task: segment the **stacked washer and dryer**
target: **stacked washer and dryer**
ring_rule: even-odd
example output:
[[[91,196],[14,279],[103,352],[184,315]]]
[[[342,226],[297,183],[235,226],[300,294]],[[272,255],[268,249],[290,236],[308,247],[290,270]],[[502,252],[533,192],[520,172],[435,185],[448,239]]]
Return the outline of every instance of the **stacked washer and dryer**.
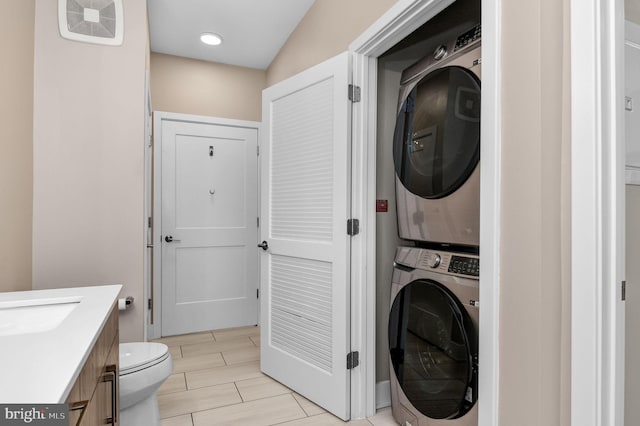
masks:
[[[400,238],[411,241],[414,246],[397,248],[394,264],[389,325],[389,344],[391,371],[392,408],[395,419],[404,426],[477,426],[479,270],[480,137],[480,105],[481,27],[476,25],[454,39],[438,47],[433,54],[408,68],[402,75],[393,151],[396,175],[397,220]]]

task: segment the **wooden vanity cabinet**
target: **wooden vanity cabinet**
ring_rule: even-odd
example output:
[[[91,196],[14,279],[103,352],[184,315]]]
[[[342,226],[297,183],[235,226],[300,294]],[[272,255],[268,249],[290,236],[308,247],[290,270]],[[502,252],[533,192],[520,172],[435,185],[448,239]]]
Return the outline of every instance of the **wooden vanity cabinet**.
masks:
[[[115,303],[110,312],[109,317],[102,331],[93,347],[87,360],[66,401],[69,406],[69,425],[95,426],[100,425],[119,425],[119,354],[118,309]]]

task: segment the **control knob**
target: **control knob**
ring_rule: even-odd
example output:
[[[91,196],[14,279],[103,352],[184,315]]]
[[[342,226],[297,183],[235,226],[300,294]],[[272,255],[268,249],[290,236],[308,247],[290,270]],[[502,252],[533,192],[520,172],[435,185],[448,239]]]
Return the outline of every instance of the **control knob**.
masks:
[[[441,263],[442,258],[439,254],[435,253],[434,254],[428,257],[427,260],[427,265],[431,268],[437,268]]]
[[[435,50],[433,54],[434,59],[438,61],[442,59],[446,56],[447,52],[447,48],[443,45],[442,45],[435,49]]]

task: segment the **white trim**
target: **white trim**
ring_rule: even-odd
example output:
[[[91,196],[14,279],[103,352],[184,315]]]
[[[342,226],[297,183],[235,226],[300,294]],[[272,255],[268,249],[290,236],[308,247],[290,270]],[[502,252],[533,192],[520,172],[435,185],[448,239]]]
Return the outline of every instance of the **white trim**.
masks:
[[[153,213],[153,227],[154,231],[153,240],[154,249],[153,260],[154,318],[154,326],[149,324],[146,339],[160,338],[162,334],[161,314],[162,304],[162,263],[162,255],[161,227],[162,221],[161,192],[162,136],[162,121],[172,121],[215,124],[231,127],[238,127],[256,129],[258,133],[258,147],[260,138],[261,126],[260,122],[213,117],[157,111],[152,114],[154,118],[153,133],[153,160],[154,166],[153,175]],[[258,182],[258,203],[260,200],[260,182]],[[260,160],[258,160],[258,173],[260,170]]]
[[[481,170],[480,227],[480,293],[481,307],[479,313],[479,410],[478,425],[483,426],[499,425],[499,373],[500,289],[502,284],[500,272],[501,246],[501,191],[502,111],[501,70],[502,58],[501,41],[502,33],[501,20],[502,0],[482,0],[482,63]]]
[[[623,236],[623,194],[624,155],[622,147],[623,93],[622,88],[623,0],[571,0],[571,78],[572,146],[571,151],[572,177],[572,243],[572,334],[571,416],[573,426],[624,426],[624,306],[620,299],[620,284],[624,257]]]
[[[390,380],[387,380],[376,383],[375,394],[376,392],[376,408],[377,410],[391,406],[391,393]]]
[[[398,0],[388,11],[355,40],[349,45],[349,51],[365,55],[373,58],[377,58],[437,14],[456,0]]]
[[[375,373],[375,291],[376,282],[375,265],[376,261],[375,200],[376,166],[376,127],[377,57],[386,51],[453,2],[453,0],[399,0],[394,6],[350,45],[349,49],[353,54],[353,83],[361,87],[362,102],[354,106],[352,148],[353,157],[352,172],[353,191],[352,208],[353,216],[361,218],[361,236],[352,242],[352,294],[361,296],[352,298],[352,338],[359,337],[365,341],[352,342],[363,349],[361,376],[352,376],[352,418],[374,415],[378,397],[374,395]],[[500,46],[500,20],[501,0],[482,0],[483,48],[483,101],[482,134],[481,219],[482,273],[480,298],[484,300],[480,320],[483,325],[480,334],[480,375],[479,426],[498,425],[498,334],[499,330],[500,188],[501,107],[500,74],[501,53]],[[364,408],[359,392],[362,388],[366,391]],[[366,309],[361,303],[366,299]]]
[[[150,334],[149,328],[153,327],[150,323],[150,310],[146,301],[150,298],[152,282],[152,270],[153,242],[150,237],[153,228],[149,228],[148,218],[153,216],[153,211],[152,198],[153,191],[151,186],[153,181],[152,173],[153,169],[151,162],[153,157],[152,137],[153,131],[152,127],[153,117],[152,103],[149,83],[150,79],[150,73],[148,68],[145,72],[145,94],[146,98],[145,109],[145,134],[143,143],[144,145],[144,209],[143,226],[145,237],[143,281],[143,299],[138,303],[142,303],[143,309],[143,339],[145,342]]]

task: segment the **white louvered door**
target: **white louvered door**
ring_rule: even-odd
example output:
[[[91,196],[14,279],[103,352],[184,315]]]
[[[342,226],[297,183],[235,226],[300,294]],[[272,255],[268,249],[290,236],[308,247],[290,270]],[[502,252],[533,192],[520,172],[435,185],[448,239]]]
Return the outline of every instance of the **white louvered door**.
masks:
[[[350,292],[349,269],[350,238],[347,234],[347,221],[350,210],[350,128],[351,105],[347,95],[350,74],[348,53],[344,53],[263,91],[263,133],[261,153],[261,238],[269,247],[261,254],[261,367],[264,372],[344,420],[350,417],[349,371],[346,367],[346,357],[350,347],[349,296]]]

